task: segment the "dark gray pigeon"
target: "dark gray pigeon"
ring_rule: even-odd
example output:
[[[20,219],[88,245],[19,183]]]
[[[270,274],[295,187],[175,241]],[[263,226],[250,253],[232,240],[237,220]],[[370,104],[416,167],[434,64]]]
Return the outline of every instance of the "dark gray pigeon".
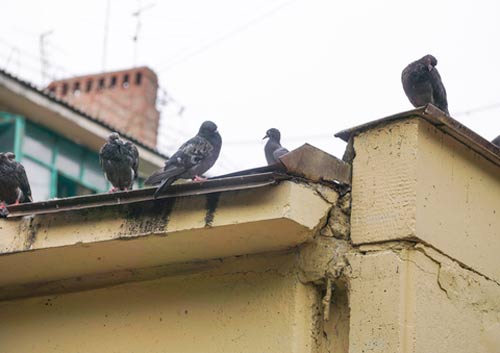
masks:
[[[32,202],[31,190],[25,170],[23,166],[15,160],[15,155],[11,152],[4,153],[0,153],[0,216],[7,216],[8,212],[6,208],[6,205]]]
[[[272,165],[277,163],[281,160],[278,158],[289,152],[286,148],[282,147],[280,143],[280,139],[281,135],[279,130],[275,128],[270,128],[272,129],[267,130],[266,134],[263,139],[269,138],[266,144],[264,149],[266,158],[268,165]]]
[[[120,137],[118,133],[111,133],[106,142],[102,147],[99,154],[101,166],[104,172],[106,178],[113,186],[110,192],[113,192],[119,190],[132,190],[134,180],[138,177],[138,172],[139,154],[135,145],[128,141],[124,142]]]
[[[145,182],[146,185],[159,185],[154,195],[155,198],[177,179],[192,179],[196,181],[206,180],[200,176],[211,168],[215,163],[218,158],[222,144],[222,140],[220,135],[217,130],[217,125],[210,121],[205,121],[201,126],[197,135],[186,142],[165,162],[164,169],[153,173]]]
[[[446,91],[438,71],[435,67],[437,64],[437,59],[431,55],[427,55],[422,58],[408,65],[402,72],[402,82],[405,93],[412,104],[416,107],[423,106],[430,102],[448,115],[449,115]]]
[[[492,143],[500,148],[500,135],[498,136],[490,142],[492,142]]]

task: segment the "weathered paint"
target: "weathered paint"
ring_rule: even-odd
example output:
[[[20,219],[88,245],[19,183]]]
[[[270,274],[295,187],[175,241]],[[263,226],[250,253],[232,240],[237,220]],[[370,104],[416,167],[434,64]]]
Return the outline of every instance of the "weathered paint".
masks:
[[[356,154],[353,165],[351,237],[355,244],[400,240],[420,240],[431,245],[468,266],[500,283],[500,268],[498,260],[500,247],[500,168],[471,149],[442,132],[424,120],[415,118],[399,121],[363,132],[353,140]]]
[[[205,195],[166,199],[127,205],[27,217],[21,219],[0,221],[0,268],[16,268],[16,271],[1,271],[0,276],[0,290],[12,292],[9,288],[18,288],[22,284],[50,282],[83,276],[186,262],[192,262],[224,257],[281,250],[291,248],[312,239],[327,216],[330,205],[310,187],[292,182],[283,182],[278,185],[252,190],[226,192],[219,195]],[[308,213],[299,212],[302,207],[308,208]]]
[[[295,274],[294,265],[295,254],[282,254],[223,260],[212,270],[199,274],[168,277],[149,281],[130,283],[95,290],[18,300],[11,302],[0,302],[0,340],[2,353],[86,352],[135,352],[288,352],[303,353],[315,351],[314,339],[311,334],[314,328],[314,318],[310,311],[316,301],[315,289],[312,285],[300,283]]]
[[[498,188],[495,166],[418,119],[410,119],[367,130],[354,139],[353,195],[322,185],[287,182],[255,189],[177,198],[24,218],[20,220],[0,220],[0,268],[16,269],[0,272],[0,337],[2,352],[47,352],[51,351],[186,352],[421,353],[435,352],[452,353],[498,353],[500,345],[500,285],[494,277],[500,262],[492,258],[499,240],[491,237],[489,222],[498,229],[498,222],[485,213],[495,205]],[[451,219],[453,214],[467,219],[460,229]],[[440,189],[429,195],[429,189]]]
[[[498,352],[500,332],[500,285],[462,267],[451,259],[421,245],[394,243],[394,247],[379,245],[363,248],[365,254],[352,254],[347,256],[352,271],[349,275],[350,328],[349,353],[374,352],[446,352],[463,353],[476,352],[481,353]]]

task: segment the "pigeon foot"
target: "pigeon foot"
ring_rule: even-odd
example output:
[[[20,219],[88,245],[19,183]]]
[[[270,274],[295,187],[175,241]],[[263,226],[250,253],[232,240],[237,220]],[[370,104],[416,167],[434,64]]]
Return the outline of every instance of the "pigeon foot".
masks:
[[[200,182],[208,180],[207,179],[206,177],[195,175],[197,176],[195,176],[191,179],[196,182]]]
[[[5,203],[2,202],[0,205],[0,218],[6,218],[8,216],[9,212],[5,204]]]

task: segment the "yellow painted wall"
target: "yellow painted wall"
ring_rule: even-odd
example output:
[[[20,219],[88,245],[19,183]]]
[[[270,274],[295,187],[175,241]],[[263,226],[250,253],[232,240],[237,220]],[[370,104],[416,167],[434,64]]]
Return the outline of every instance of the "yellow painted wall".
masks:
[[[292,255],[262,256],[221,261],[219,266],[209,271],[193,275],[171,277],[148,281],[131,283],[99,289],[61,295],[0,302],[0,349],[2,353],[84,352],[159,352],[313,352],[313,314],[311,309],[316,302],[316,294],[313,286],[300,284],[295,273]]]
[[[362,133],[353,140],[356,154],[353,166],[351,236],[354,243],[359,244],[396,240],[419,240],[431,245],[453,258],[500,283],[500,264],[498,260],[500,252],[500,168],[469,148],[422,119],[415,118],[394,122]]]
[[[403,352],[426,353],[432,352],[475,353],[500,353],[500,288],[498,284],[460,266],[455,262],[425,246],[409,247],[405,249],[391,249],[380,247],[371,247],[366,255],[356,254],[349,257],[352,270],[350,277],[350,305],[351,311],[350,322],[349,353]]]
[[[133,206],[142,211],[133,221],[118,207],[93,218],[89,229],[74,232],[86,222],[84,214],[58,214],[2,223],[0,245],[0,263],[20,270],[0,273],[5,285],[0,290],[0,353],[23,352],[169,352],[428,353],[500,353],[500,219],[498,212],[500,189],[499,168],[419,118],[393,122],[364,132],[355,138],[356,157],[353,165],[352,210],[348,207],[350,198],[314,186],[286,182],[272,187],[222,194],[211,226],[205,223],[206,210],[200,206],[200,196],[178,200],[168,216],[159,214],[151,204],[144,203]],[[327,283],[334,283],[331,303],[325,296]],[[123,216],[113,221],[109,212]]]

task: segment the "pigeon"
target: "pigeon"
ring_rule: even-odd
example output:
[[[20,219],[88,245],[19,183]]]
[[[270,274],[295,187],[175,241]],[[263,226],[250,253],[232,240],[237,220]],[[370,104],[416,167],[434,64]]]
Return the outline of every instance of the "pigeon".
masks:
[[[282,147],[280,143],[280,139],[281,135],[279,130],[275,128],[270,128],[272,129],[267,130],[266,134],[263,139],[269,138],[266,144],[264,149],[266,158],[268,165],[272,165],[280,162],[279,157],[280,157],[289,152],[286,148]]]
[[[33,202],[31,190],[25,170],[23,166],[15,160],[15,154],[11,152],[7,152],[5,153],[0,153],[0,216],[7,216],[8,212],[6,208],[6,204],[15,204]]]
[[[500,135],[498,136],[490,142],[492,142],[492,143],[500,148]]]
[[[104,172],[106,178],[113,186],[110,192],[114,192],[118,190],[132,190],[134,180],[138,177],[138,172],[139,154],[135,145],[128,141],[124,143],[117,132],[110,134],[106,142],[102,147],[99,154],[101,166]]]
[[[412,104],[416,107],[423,106],[430,102],[448,115],[449,115],[446,91],[438,71],[435,67],[437,64],[437,59],[431,55],[427,55],[409,65],[402,71],[402,82],[405,93]]]
[[[211,121],[205,121],[201,126],[197,135],[187,141],[166,161],[163,169],[152,174],[145,182],[146,185],[159,185],[154,194],[155,199],[170,185],[177,179],[193,179],[193,181],[202,181],[207,179],[200,176],[211,168],[215,163],[219,156],[222,144],[222,139],[217,130],[217,125]]]

